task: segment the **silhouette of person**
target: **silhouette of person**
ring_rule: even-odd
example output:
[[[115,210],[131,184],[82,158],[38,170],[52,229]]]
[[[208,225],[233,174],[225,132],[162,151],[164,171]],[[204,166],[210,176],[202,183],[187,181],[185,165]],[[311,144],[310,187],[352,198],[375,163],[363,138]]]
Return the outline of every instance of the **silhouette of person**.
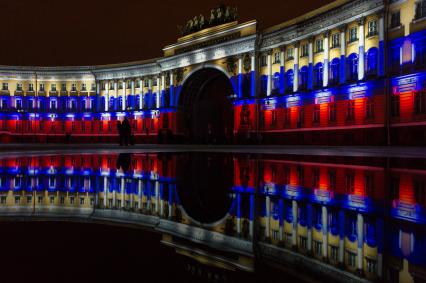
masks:
[[[119,171],[120,168],[123,172],[127,172],[131,167],[132,154],[128,153],[120,153],[117,159],[117,163],[116,166]]]
[[[117,129],[119,136],[119,145],[122,146],[123,146],[123,141],[124,137],[123,130],[123,125],[121,121],[119,119],[117,122]]]
[[[127,146],[129,145],[131,136],[131,128],[129,120],[125,117],[122,123],[123,133],[124,139],[123,137],[124,143],[124,145]]]

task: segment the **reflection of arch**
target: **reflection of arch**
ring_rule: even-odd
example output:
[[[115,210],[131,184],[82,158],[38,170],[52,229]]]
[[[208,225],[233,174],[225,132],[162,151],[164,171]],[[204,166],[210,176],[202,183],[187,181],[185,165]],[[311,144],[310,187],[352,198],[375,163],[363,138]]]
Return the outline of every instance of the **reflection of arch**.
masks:
[[[367,63],[366,66],[367,75],[377,75],[378,65],[378,50],[376,47],[372,47],[367,51],[366,58]]]
[[[358,80],[358,55],[355,53],[353,53],[348,56],[347,61],[348,77],[351,81],[355,81]]]
[[[339,72],[340,60],[339,58],[336,58],[332,59],[330,64],[329,79],[330,84],[335,84],[339,83]]]

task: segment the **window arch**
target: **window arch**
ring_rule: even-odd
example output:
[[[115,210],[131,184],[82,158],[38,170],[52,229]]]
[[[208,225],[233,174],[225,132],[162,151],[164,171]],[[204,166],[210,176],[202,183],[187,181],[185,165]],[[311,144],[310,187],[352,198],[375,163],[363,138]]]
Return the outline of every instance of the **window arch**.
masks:
[[[314,87],[322,87],[323,85],[323,63],[319,62],[314,67]]]
[[[289,69],[286,73],[286,91],[289,92],[293,92],[294,73],[292,69]]]
[[[303,66],[300,70],[299,72],[299,76],[300,86],[301,90],[303,90],[307,89],[308,79],[308,68],[307,66]]]
[[[378,49],[375,47],[373,47],[368,50],[366,58],[367,58],[366,70],[368,76],[372,76],[377,75],[378,65]]]
[[[335,58],[331,61],[329,69],[329,83],[333,85],[338,84],[339,82],[339,70],[340,62],[339,58]]]
[[[348,72],[348,77],[350,81],[357,81],[358,79],[358,55],[355,53],[353,53],[348,56],[347,63]]]

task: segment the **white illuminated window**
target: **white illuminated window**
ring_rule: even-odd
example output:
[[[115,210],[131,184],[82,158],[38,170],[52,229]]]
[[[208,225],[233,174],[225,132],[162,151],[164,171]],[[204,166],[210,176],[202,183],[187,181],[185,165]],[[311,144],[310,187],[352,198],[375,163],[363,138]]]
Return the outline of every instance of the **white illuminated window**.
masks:
[[[358,40],[357,33],[357,27],[352,27],[349,31],[349,43],[354,42]]]
[[[340,45],[340,34],[338,33],[334,34],[332,36],[332,48],[339,47]]]
[[[77,86],[74,82],[72,85],[71,91],[76,91],[77,90]]]
[[[372,36],[377,35],[378,31],[377,26],[377,21],[375,20],[368,22],[368,36]]]
[[[39,86],[39,91],[44,92],[45,91],[45,87],[44,83],[41,83]]]
[[[18,83],[17,86],[17,91],[22,91],[22,83]]]
[[[82,83],[81,87],[81,91],[85,92],[86,91],[87,91],[86,83]]]
[[[51,86],[51,90],[52,92],[56,92],[57,91],[56,84],[52,84]]]
[[[8,89],[8,83],[3,83],[2,85],[2,89],[3,91],[7,91]]]

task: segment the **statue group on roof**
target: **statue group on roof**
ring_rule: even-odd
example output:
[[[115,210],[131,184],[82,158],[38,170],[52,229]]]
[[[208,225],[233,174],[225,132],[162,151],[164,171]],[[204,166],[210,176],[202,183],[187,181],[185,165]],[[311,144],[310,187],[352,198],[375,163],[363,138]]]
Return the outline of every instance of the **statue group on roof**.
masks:
[[[196,16],[188,21],[184,26],[178,26],[181,35],[183,36],[211,27],[231,22],[236,21],[238,18],[237,8],[224,5],[225,4],[221,4],[210,11],[210,19],[206,20],[203,15]]]

